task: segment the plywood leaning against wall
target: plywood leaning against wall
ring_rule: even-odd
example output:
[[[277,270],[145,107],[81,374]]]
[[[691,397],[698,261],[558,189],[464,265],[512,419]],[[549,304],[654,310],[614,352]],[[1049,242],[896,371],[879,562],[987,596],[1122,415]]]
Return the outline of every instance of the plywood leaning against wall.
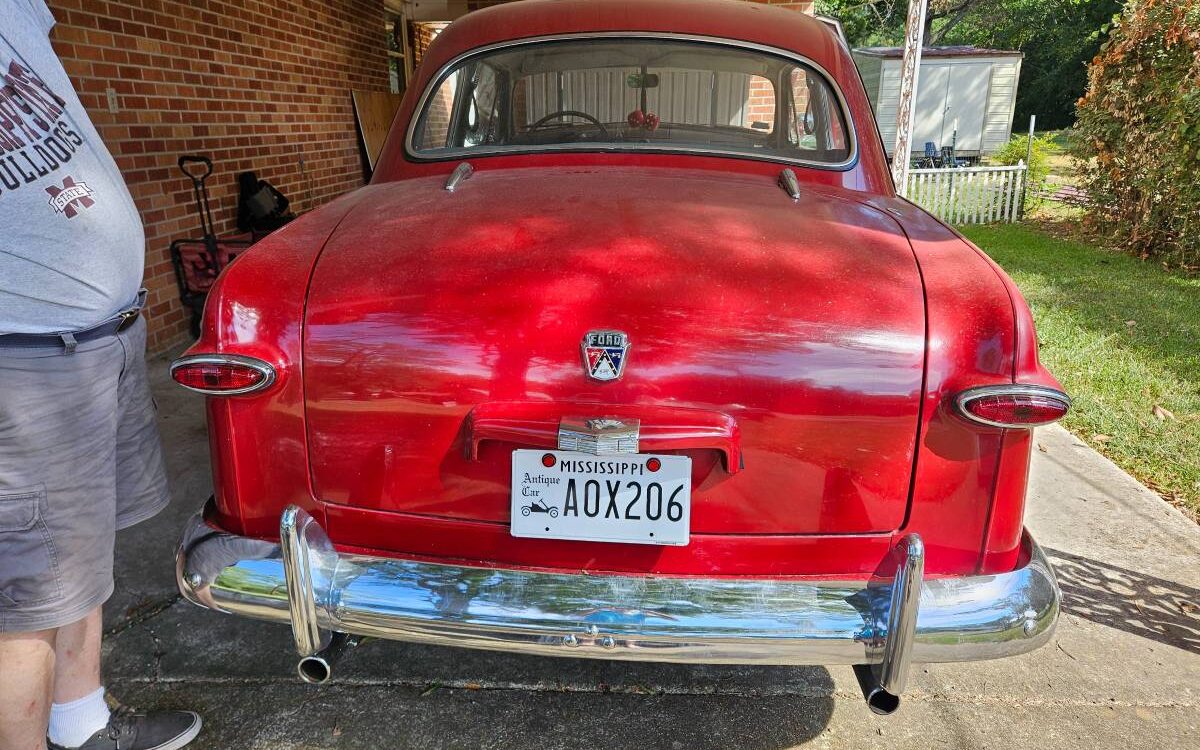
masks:
[[[385,92],[363,91],[353,91],[352,94],[361,142],[368,159],[369,167],[373,170],[401,101],[402,95]]]

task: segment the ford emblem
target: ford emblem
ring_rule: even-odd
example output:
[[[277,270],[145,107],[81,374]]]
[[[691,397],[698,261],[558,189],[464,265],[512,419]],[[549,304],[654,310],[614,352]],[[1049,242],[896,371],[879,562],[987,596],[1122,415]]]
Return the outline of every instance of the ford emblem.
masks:
[[[610,330],[588,331],[582,342],[582,352],[585,371],[589,378],[602,382],[617,380],[623,373],[629,346],[628,338],[624,332]]]

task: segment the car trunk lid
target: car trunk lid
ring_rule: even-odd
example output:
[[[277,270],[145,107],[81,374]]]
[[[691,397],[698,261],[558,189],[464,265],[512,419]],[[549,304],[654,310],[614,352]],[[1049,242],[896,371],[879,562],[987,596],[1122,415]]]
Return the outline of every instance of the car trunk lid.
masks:
[[[904,235],[890,217],[831,189],[805,189],[795,201],[766,177],[683,170],[596,167],[480,171],[450,194],[436,178],[374,185],[326,245],[311,279],[304,333],[305,414],[313,490],[324,501],[365,508],[503,524],[508,521],[511,449],[551,445],[561,417],[640,417],[650,442],[641,447],[693,456],[693,533],[764,534],[858,533],[894,530],[902,523],[908,500],[924,363],[925,323],[920,273]],[[621,379],[600,383],[586,376],[580,341],[589,330],[625,332],[630,346]],[[693,442],[652,441],[683,431]]]

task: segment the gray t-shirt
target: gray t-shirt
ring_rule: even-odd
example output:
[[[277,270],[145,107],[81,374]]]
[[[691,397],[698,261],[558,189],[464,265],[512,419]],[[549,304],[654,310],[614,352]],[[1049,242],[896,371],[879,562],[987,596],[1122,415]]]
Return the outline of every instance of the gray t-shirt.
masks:
[[[74,331],[100,323],[134,302],[144,270],[144,233],[140,217],[118,169],[88,117],[47,37],[55,21],[43,0],[0,0],[0,271],[0,334]]]

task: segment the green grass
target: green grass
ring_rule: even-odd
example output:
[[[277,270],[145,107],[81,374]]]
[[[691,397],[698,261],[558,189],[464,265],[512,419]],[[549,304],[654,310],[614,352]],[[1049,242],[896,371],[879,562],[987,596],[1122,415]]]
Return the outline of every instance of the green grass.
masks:
[[[1041,360],[1055,373],[1075,400],[1064,426],[1191,515],[1200,518],[1200,278],[1177,275],[1135,258],[1054,236],[1027,225],[963,226],[962,231],[1008,271],[1029,301],[1038,326]],[[1155,406],[1170,413],[1155,415]]]
[[[1061,186],[1077,186],[1079,181],[1078,176],[1078,166],[1068,151],[1069,130],[1064,130],[1042,132],[1037,135],[1051,140],[1053,145],[1047,156],[1047,192],[1052,192]],[[1059,219],[1067,219],[1080,216],[1083,212],[1079,207],[1043,200],[1036,213]]]
[[[1067,129],[1055,129],[1057,130],[1035,131],[1036,136],[1050,139],[1059,151],[1065,151],[1068,145],[1071,130]]]

